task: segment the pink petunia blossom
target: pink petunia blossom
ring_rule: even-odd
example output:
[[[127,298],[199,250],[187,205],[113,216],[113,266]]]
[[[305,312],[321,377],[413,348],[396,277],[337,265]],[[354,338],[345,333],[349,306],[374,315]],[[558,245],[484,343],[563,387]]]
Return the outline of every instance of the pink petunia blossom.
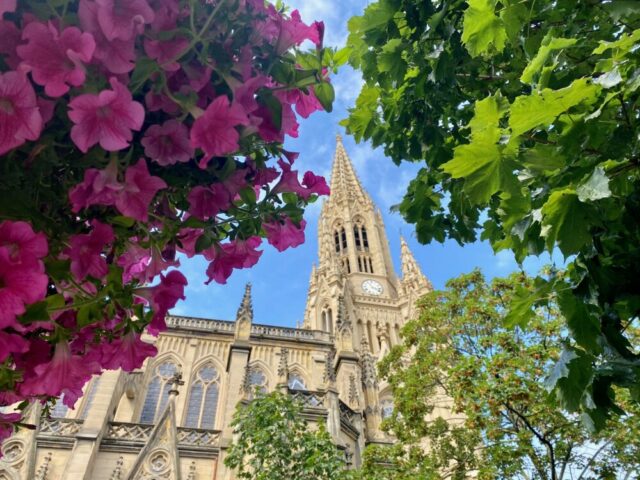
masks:
[[[249,121],[246,114],[240,105],[235,103],[231,104],[226,96],[222,95],[213,101],[202,115],[193,124],[190,137],[193,146],[202,149],[205,154],[198,165],[204,169],[212,157],[230,154],[238,150],[239,134],[236,127],[242,125],[247,125]]]
[[[137,102],[133,101],[132,96],[127,87],[122,84],[113,76],[110,80],[112,90],[104,90],[97,94],[83,94],[72,99],[69,103],[70,110],[68,114],[74,125],[71,129],[71,139],[84,154],[95,144],[100,143],[101,147],[108,151],[117,151],[128,147],[132,137],[132,130],[141,130],[145,114],[143,106]]]
[[[312,171],[308,171],[304,174],[302,183],[311,193],[319,195],[330,195],[330,190],[328,186],[324,177],[315,175]]]
[[[306,220],[301,220],[299,227],[295,225],[289,217],[286,217],[284,221],[285,222],[275,221],[263,224],[263,228],[267,234],[267,238],[269,243],[281,252],[290,247],[295,247],[305,242],[305,232]]]
[[[1,444],[14,433],[15,424],[22,420],[22,413],[0,413],[0,444]],[[2,453],[0,450],[0,458],[2,458]]]
[[[291,166],[280,160],[279,164],[283,171],[280,180],[273,189],[273,193],[279,193],[288,192],[295,193],[306,200],[313,194],[324,195],[329,195],[329,188],[326,183],[324,177],[318,176],[309,171],[303,177],[303,185],[300,184],[297,170],[291,170]]]
[[[178,270],[173,270],[166,275],[160,274],[160,282],[157,286],[139,288],[134,291],[135,295],[147,301],[154,313],[148,328],[149,334],[156,335],[166,329],[165,317],[168,311],[175,306],[180,299],[185,299],[184,292],[184,288],[187,284],[187,279]]]
[[[79,211],[92,205],[114,205],[116,200],[117,193],[122,189],[122,185],[118,182],[117,177],[118,171],[117,162],[109,162],[109,164],[104,170],[92,169],[86,169],[83,182],[72,188],[69,192],[69,198],[71,202],[73,212],[78,213]]]
[[[27,265],[31,264],[36,260],[44,258],[48,252],[48,244],[46,235],[43,232],[35,233],[33,229],[29,223],[22,221],[11,221],[7,220],[0,223],[0,250],[6,250],[9,261],[15,264],[20,264]]]
[[[172,30],[176,28],[177,21],[181,13],[180,3],[179,0],[151,0],[151,6],[155,13],[155,17],[151,24],[152,30],[156,32]]]
[[[142,31],[143,25],[153,22],[154,18],[154,12],[145,0],[96,0],[98,19],[101,28],[106,38],[110,41],[117,39],[122,40],[129,40]]]
[[[180,63],[175,60],[180,54],[186,50],[190,43],[186,38],[178,37],[173,39],[164,41],[148,39],[145,39],[144,44],[145,51],[150,58],[155,59],[162,69],[169,72],[174,72],[180,69],[181,67]]]
[[[37,140],[40,136],[42,129],[42,118],[37,103],[35,92],[27,77],[22,73],[10,71],[0,75],[0,156],[30,140]]]
[[[102,353],[101,366],[106,369],[115,370],[121,367],[125,372],[130,372],[142,366],[146,358],[155,356],[158,351],[155,346],[146,342],[142,341],[140,335],[130,330],[129,333],[111,343],[104,346]]]
[[[294,104],[296,112],[301,116],[306,119],[315,111],[322,111],[323,108],[316,96],[312,87],[308,87],[309,93],[307,94],[298,89],[288,91],[286,97],[290,104]]]
[[[158,275],[170,267],[177,267],[181,264],[178,260],[168,261],[164,259],[158,247],[144,248],[133,242],[128,248],[126,252],[118,258],[117,264],[123,268],[123,282],[128,284],[131,280],[136,279],[142,284],[150,282]]]
[[[84,33],[75,27],[68,27],[60,33],[51,21],[47,24],[39,22],[31,22],[24,28],[23,37],[28,43],[17,47],[17,52],[22,60],[21,67],[30,72],[35,83],[44,86],[46,94],[51,97],[58,97],[66,94],[71,86],[80,86],[84,84],[86,76],[83,64],[89,63],[95,50],[95,42],[93,36],[89,33]]]
[[[92,34],[96,43],[96,49],[93,56],[105,69],[114,74],[121,74],[129,72],[134,69],[136,56],[135,51],[135,37],[125,40],[116,39],[109,41],[105,36],[98,22],[98,6],[95,2],[86,0],[81,0],[78,9],[78,16],[83,30]]]
[[[189,259],[196,255],[196,243],[199,238],[203,233],[203,229],[195,228],[182,228],[177,236],[178,244],[178,251],[185,254]]]
[[[210,186],[211,187],[197,186],[192,189],[188,196],[190,206],[188,211],[190,215],[202,220],[206,220],[213,217],[223,210],[229,207],[231,198],[229,193],[225,187],[221,184],[217,183]]]
[[[0,362],[4,362],[12,353],[24,353],[28,351],[30,344],[28,340],[19,335],[5,332],[0,330]]]
[[[17,6],[17,0],[0,0],[0,19],[4,14],[5,13],[10,13],[15,11]]]
[[[158,191],[168,186],[160,177],[150,175],[145,161],[142,157],[135,165],[129,167],[126,171],[123,189],[119,192],[115,203],[116,207],[122,214],[140,221],[147,221],[149,206]]]
[[[324,26],[317,23],[311,25],[307,25],[302,22],[300,14],[298,10],[292,10],[289,20],[280,16],[279,22],[280,30],[277,39],[276,49],[278,53],[282,53],[286,51],[291,47],[295,45],[299,45],[306,40],[312,41],[315,45],[319,46],[321,42],[321,34],[320,30],[324,31]]]
[[[65,253],[71,260],[71,271],[77,281],[82,281],[88,276],[98,279],[104,278],[108,272],[108,266],[103,253],[105,246],[113,242],[115,237],[112,227],[96,220],[91,221],[92,231],[87,234],[80,234],[72,236],[70,240],[71,247],[66,249]]]
[[[172,165],[178,162],[188,162],[194,155],[194,149],[191,145],[189,138],[189,133],[188,128],[177,120],[171,119],[161,125],[155,124],[148,128],[141,142],[145,150],[145,155],[162,166]]]
[[[0,328],[16,326],[16,317],[24,313],[27,305],[43,300],[47,294],[48,278],[44,271],[44,264],[40,261],[35,261],[17,266],[10,258],[8,249],[0,247]]]
[[[2,40],[0,43],[0,57],[4,57],[4,60],[10,69],[17,70],[20,62],[20,59],[17,54],[16,50],[21,41],[21,32],[13,22],[2,20],[0,15],[0,37]]]
[[[244,240],[235,240],[225,244],[215,246],[205,252],[205,258],[211,262],[206,271],[208,278],[207,285],[212,281],[222,284],[226,284],[226,281],[234,269],[250,268],[256,264],[263,252],[257,249],[260,245],[262,241],[260,237],[254,236]]]
[[[59,396],[63,393],[74,399],[77,393],[91,377],[95,373],[100,372],[100,367],[96,362],[90,361],[82,355],[72,355],[68,342],[63,341],[56,343],[54,357],[49,361],[33,367],[34,376],[26,380],[18,386],[19,393],[26,396],[44,395],[49,396]]]

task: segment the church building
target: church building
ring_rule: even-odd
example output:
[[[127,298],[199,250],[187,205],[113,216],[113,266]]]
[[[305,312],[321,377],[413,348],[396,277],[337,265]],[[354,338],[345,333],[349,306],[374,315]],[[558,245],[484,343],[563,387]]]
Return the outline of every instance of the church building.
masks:
[[[312,270],[302,328],[287,328],[262,324],[253,314],[250,284],[246,288],[234,321],[172,316],[167,318],[168,330],[156,338],[145,338],[156,343],[158,355],[147,360],[143,368],[136,372],[108,371],[92,380],[73,411],[57,404],[50,417],[42,416],[38,405],[31,406],[26,421],[37,426],[35,430],[21,429],[3,445],[4,456],[0,462],[0,480],[233,480],[235,473],[224,466],[223,461],[234,434],[229,424],[239,402],[250,400],[257,390],[270,391],[278,389],[301,399],[308,422],[326,422],[327,429],[350,466],[358,467],[366,444],[393,442],[380,428],[381,421],[394,409],[389,387],[376,376],[376,361],[400,341],[399,332],[406,321],[415,315],[415,301],[432,289],[404,240],[401,238],[401,278],[395,274],[382,216],[360,182],[339,136],[331,176],[331,195],[323,204],[318,227],[319,263]]]

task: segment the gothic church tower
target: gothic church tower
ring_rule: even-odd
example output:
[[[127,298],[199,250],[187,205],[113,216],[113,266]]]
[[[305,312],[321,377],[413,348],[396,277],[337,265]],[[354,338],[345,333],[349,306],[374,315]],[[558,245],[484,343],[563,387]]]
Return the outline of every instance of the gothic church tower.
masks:
[[[338,135],[331,177],[331,195],[322,207],[318,228],[319,264],[312,271],[305,315],[304,328],[328,332],[334,336],[337,353],[336,358],[337,381],[341,399],[353,408],[362,410],[366,413],[368,437],[379,437],[379,423],[384,416],[385,400],[391,396],[375,377],[375,362],[384,355],[389,348],[399,342],[399,330],[413,314],[415,301],[433,288],[420,269],[405,241],[401,239],[402,279],[397,278],[392,262],[387,236],[381,213],[361,184],[341,140]]]

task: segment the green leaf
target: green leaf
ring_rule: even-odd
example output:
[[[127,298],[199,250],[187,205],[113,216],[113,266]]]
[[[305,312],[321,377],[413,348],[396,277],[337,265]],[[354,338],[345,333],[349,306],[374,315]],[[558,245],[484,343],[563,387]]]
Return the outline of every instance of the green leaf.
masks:
[[[624,55],[632,49],[640,39],[640,29],[636,29],[630,34],[625,33],[621,35],[619,39],[613,42],[601,41],[598,47],[593,50],[593,54],[601,54],[610,49],[616,50],[617,55],[620,56]]]
[[[279,130],[282,125],[282,105],[280,101],[274,96],[272,91],[268,89],[263,89],[258,93],[257,98],[258,102],[266,106],[269,111],[271,115],[272,122],[275,128]]]
[[[543,237],[545,236],[548,250],[552,252],[556,243],[565,257],[578,252],[582,247],[591,241],[589,230],[592,212],[579,199],[574,189],[566,188],[552,193],[542,208]]]
[[[382,47],[381,52],[378,56],[377,61],[378,71],[382,73],[389,73],[390,76],[395,79],[401,80],[406,70],[406,64],[402,57],[402,53],[403,45],[402,40],[398,38],[393,38]]]
[[[251,187],[247,187],[240,190],[239,194],[241,198],[246,204],[253,205],[256,203],[256,194],[255,190]]]
[[[609,187],[609,179],[602,167],[596,167],[596,168],[590,177],[576,189],[579,200],[583,202],[592,201],[610,197],[612,193]]]
[[[500,97],[492,96],[477,102],[475,106],[475,114],[469,125],[471,129],[471,143],[455,147],[453,159],[442,165],[441,169],[455,178],[465,178],[464,191],[475,204],[485,204],[495,192],[507,189],[516,182],[511,163],[508,159],[504,158],[498,144],[502,135],[502,130],[499,126],[499,122],[506,110],[506,102]]]
[[[590,312],[586,304],[580,298],[579,300],[569,288],[558,292],[558,301],[561,311],[574,338],[578,345],[584,348],[588,351],[596,353],[602,350],[598,342],[600,334],[600,323],[597,317]]]
[[[335,93],[332,84],[326,82],[322,82],[314,87],[314,91],[315,95],[323,107],[326,112],[331,112],[333,108],[333,102],[335,98]]]
[[[544,39],[537,53],[524,70],[520,78],[521,82],[526,83],[531,83],[535,74],[539,73],[546,62],[551,52],[561,50],[573,45],[577,42],[577,39],[571,38],[558,38],[554,37],[549,33]]]
[[[131,84],[133,89],[139,88],[146,80],[150,78],[152,74],[160,70],[158,63],[154,60],[150,58],[146,57],[141,57],[136,63],[135,67],[131,76]]]
[[[530,95],[518,96],[511,106],[509,125],[514,136],[518,136],[536,127],[549,125],[562,113],[583,102],[593,102],[600,90],[600,86],[594,85],[588,78],[580,78],[567,87],[557,90],[545,89],[540,92],[534,92]]]
[[[47,309],[48,305],[46,301],[42,301],[29,305],[26,310],[26,311],[19,319],[20,323],[27,324],[32,322],[41,321],[46,321],[50,319],[49,314]]]
[[[122,216],[115,216],[110,219],[109,222],[114,225],[122,226],[128,228],[132,227],[135,223],[135,219],[130,217]]]
[[[551,373],[545,383],[548,389],[555,388],[562,406],[571,412],[577,411],[580,407],[581,403],[586,391],[593,379],[593,357],[580,350],[574,349],[566,346],[560,358],[553,368]]]
[[[343,47],[335,52],[333,56],[333,60],[334,66],[341,66],[345,64],[348,60],[352,52],[352,49],[348,47]]]
[[[498,53],[504,49],[507,36],[503,21],[495,15],[496,0],[468,0],[468,7],[465,11],[464,15],[462,40],[470,54],[473,57],[489,53],[491,47]]]
[[[530,321],[535,317],[535,313],[533,309],[535,298],[531,291],[522,287],[517,288],[509,306],[509,309],[503,320],[506,327],[509,328],[513,328],[517,326],[521,328],[526,328]]]

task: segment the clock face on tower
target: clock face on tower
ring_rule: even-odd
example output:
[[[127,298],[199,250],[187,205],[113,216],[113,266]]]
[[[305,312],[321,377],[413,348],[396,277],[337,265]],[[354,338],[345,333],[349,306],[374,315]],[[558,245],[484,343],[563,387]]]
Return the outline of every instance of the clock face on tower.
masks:
[[[380,296],[383,292],[383,286],[378,282],[374,280],[368,279],[363,282],[361,286],[364,293],[369,295]]]

